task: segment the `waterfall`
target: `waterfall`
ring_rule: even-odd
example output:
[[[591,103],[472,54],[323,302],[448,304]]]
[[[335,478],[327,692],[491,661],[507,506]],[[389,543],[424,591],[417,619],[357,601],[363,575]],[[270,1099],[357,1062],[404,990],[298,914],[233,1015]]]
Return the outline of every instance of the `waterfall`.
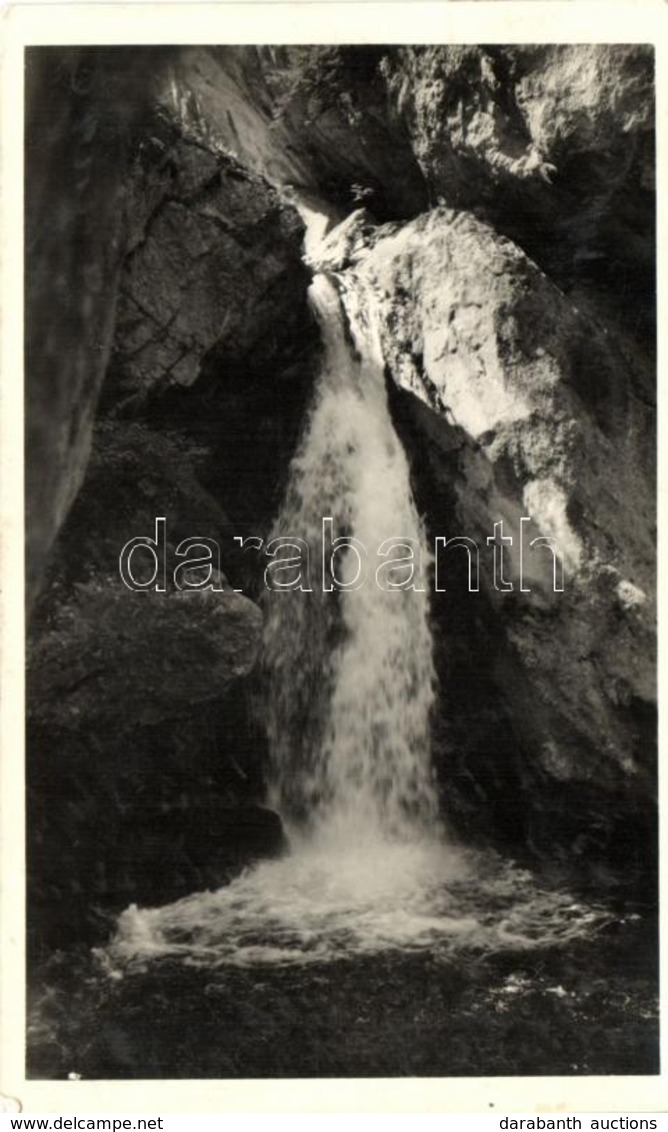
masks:
[[[523,950],[557,945],[588,934],[604,913],[576,902],[568,893],[541,887],[528,872],[487,852],[477,852],[453,843],[440,828],[430,758],[429,725],[435,694],[426,569],[429,563],[423,527],[411,493],[409,467],[389,413],[378,333],[362,294],[351,288],[341,297],[332,280],[320,274],[312,283],[311,302],[322,329],[323,357],[303,438],[292,464],[284,502],[272,538],[308,548],[309,568],[302,588],[267,592],[264,664],[267,680],[266,716],[272,763],[270,798],[288,825],[292,851],[282,858],[260,862],[215,892],[199,892],[161,908],[128,908],[119,918],[116,936],[99,957],[109,973],[144,970],[149,960],[178,958],[189,966],[216,967],[323,963],[386,952]],[[378,549],[388,538],[410,547],[421,566],[411,578],[406,561],[392,565],[404,585],[394,589],[377,584]],[[323,554],[323,519],[331,520],[330,539],[355,539],[366,548],[366,577],[353,589],[359,560],[349,546],[336,552],[333,583],[331,553]]]
[[[272,533],[277,538],[299,536],[309,546],[312,592],[296,590],[269,593],[264,662],[268,673],[268,728],[272,761],[272,801],[285,817],[309,822],[315,837],[340,841],[422,837],[436,827],[437,804],[430,763],[429,726],[435,686],[427,586],[422,571],[429,558],[423,527],[411,493],[409,465],[390,418],[380,346],[373,322],[360,310],[354,311],[349,331],[337,287],[323,274],[313,281],[309,297],[322,331],[324,353],[309,420],[291,470],[285,501]],[[409,589],[377,584],[378,548],[390,537],[407,545],[417,562]],[[323,562],[322,528],[324,518],[331,519],[331,538],[353,537],[368,553],[342,549],[336,553],[336,577],[350,584],[363,563],[360,587],[323,592],[322,579],[331,575],[329,554]]]

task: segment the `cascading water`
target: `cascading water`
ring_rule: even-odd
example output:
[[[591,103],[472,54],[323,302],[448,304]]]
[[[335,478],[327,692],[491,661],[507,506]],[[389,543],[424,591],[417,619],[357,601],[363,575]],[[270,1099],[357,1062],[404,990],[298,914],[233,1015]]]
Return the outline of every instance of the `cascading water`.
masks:
[[[346,294],[346,309],[354,332],[348,329],[337,287],[321,275],[312,286],[312,302],[322,329],[324,356],[312,408],[273,537],[300,549],[299,570],[308,546],[308,568],[300,577],[302,588],[268,592],[266,625],[267,721],[272,757],[271,799],[288,825],[292,852],[281,859],[261,863],[216,892],[199,893],[158,909],[130,908],[120,917],[116,937],[101,957],[111,969],[141,970],[149,959],[172,956],[204,967],[321,962],[390,950],[521,949],[549,946],[587,933],[601,912],[575,904],[569,894],[540,888],[530,874],[489,854],[474,853],[452,845],[439,826],[429,747],[429,720],[435,693],[427,582],[420,570],[428,561],[423,529],[411,494],[408,462],[390,420],[378,339],[359,292]],[[378,550],[388,540],[405,544],[406,560],[385,563],[397,588],[377,581]],[[277,551],[274,567],[294,578],[295,563]],[[335,538],[357,539],[359,555],[343,546],[331,556]],[[330,520],[327,552],[323,555],[323,519]],[[360,566],[367,571],[358,589],[353,587]]]
[[[311,286],[311,302],[321,325],[325,351],[315,402],[300,450],[292,465],[290,483],[274,534],[278,540],[299,535],[309,549],[309,591],[270,592],[265,654],[269,685],[268,720],[275,806],[288,818],[292,814],[308,820],[317,839],[344,843],[390,839],[414,840],[435,830],[437,803],[430,765],[429,724],[435,685],[427,590],[420,566],[429,559],[424,532],[412,498],[408,462],[390,420],[380,348],[371,324],[357,322],[357,352],[348,337],[338,290],[328,278],[320,274]],[[395,579],[376,578],[377,551],[391,536],[405,545],[398,552],[414,556],[415,563],[386,562]],[[336,539],[353,537],[356,550],[344,544],[331,556]],[[328,548],[323,554],[323,522],[327,524]],[[336,590],[332,568],[342,588]]]

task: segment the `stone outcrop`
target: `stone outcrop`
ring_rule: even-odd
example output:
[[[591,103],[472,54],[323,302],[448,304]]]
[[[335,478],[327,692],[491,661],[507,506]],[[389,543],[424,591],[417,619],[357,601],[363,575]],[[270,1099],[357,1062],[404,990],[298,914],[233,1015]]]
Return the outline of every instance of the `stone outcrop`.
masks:
[[[223,367],[273,365],[281,343],[292,343],[303,334],[307,277],[300,256],[303,229],[295,210],[280,200],[265,180],[193,142],[177,139],[171,143],[153,134],[143,146],[132,183],[128,210],[132,225],[121,281],[110,379],[120,396],[141,398],[162,393],[171,386],[189,387],[200,375],[202,360],[214,347]]]

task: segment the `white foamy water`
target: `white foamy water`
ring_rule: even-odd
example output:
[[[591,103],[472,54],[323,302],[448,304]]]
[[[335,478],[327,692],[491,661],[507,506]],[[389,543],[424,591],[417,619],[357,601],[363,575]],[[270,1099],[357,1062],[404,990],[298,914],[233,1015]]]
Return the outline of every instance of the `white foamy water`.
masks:
[[[322,328],[324,356],[310,417],[293,464],[284,504],[273,537],[301,540],[310,550],[303,590],[268,593],[264,661],[267,677],[267,725],[271,754],[271,801],[282,814],[291,839],[290,855],[260,864],[216,892],[199,893],[159,909],[128,909],[120,918],[116,937],[106,954],[112,965],[133,970],[159,957],[180,957],[185,963],[210,966],[312,963],[392,951],[482,951],[553,946],[589,932],[603,914],[575,903],[567,893],[543,890],[529,874],[491,855],[473,854],[453,844],[440,826],[429,744],[430,716],[436,692],[426,579],[416,570],[413,588],[389,590],[376,583],[377,549],[386,539],[403,540],[425,565],[429,560],[424,531],[411,493],[409,467],[389,414],[381,355],[374,327],[350,295],[347,301],[354,329],[348,331],[336,286],[320,275],[312,286],[312,303]],[[352,536],[367,547],[366,578],[361,588],[323,593],[323,577],[329,578],[328,554],[323,565],[322,520],[332,520],[332,537]],[[358,561],[349,550],[337,557],[336,576],[345,583],[354,580]],[[406,565],[393,580],[407,579]]]
[[[268,725],[273,770],[271,799],[284,816],[306,818],[320,833],[327,827],[333,844],[335,828],[342,846],[361,835],[410,839],[435,825],[437,807],[429,751],[429,718],[435,690],[427,585],[418,564],[429,559],[424,531],[413,501],[407,459],[390,419],[380,351],[374,331],[360,316],[355,326],[357,352],[347,337],[339,295],[330,280],[317,275],[310,293],[322,328],[325,355],[308,426],[293,465],[285,502],[275,526],[276,537],[301,536],[309,547],[311,592],[270,593],[264,655],[269,676]],[[331,538],[350,536],[365,548],[359,554],[341,549],[334,560],[338,580],[353,583],[362,562],[361,588],[322,593],[324,579],[330,576],[329,552],[323,561],[323,521],[331,518]],[[400,538],[409,549],[395,552],[415,555],[415,568],[397,565],[390,581],[412,581],[412,589],[394,589],[377,584],[376,571],[383,560],[376,552],[385,541]]]
[[[190,965],[207,967],[312,964],[392,952],[411,953],[427,950],[445,955],[528,950],[562,945],[591,931],[606,920],[603,910],[584,907],[566,893],[543,890],[528,873],[490,856],[473,855],[436,843],[359,844],[347,850],[317,841],[296,848],[291,856],[261,864],[218,891],[197,894],[159,909],[138,910],[133,906],[120,917],[117,936],[105,957],[114,969],[142,970],[150,960],[172,957]]]

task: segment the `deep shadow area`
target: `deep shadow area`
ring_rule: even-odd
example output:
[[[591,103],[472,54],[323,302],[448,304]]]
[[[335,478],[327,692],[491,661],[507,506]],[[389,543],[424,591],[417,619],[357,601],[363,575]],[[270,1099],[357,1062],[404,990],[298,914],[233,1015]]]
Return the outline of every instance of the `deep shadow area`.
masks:
[[[430,952],[412,954],[391,952],[324,965],[198,970],[163,960],[146,971],[114,980],[99,972],[88,956],[57,954],[45,967],[33,999],[34,1018],[28,1074],[32,1079],[64,1079],[72,1071],[88,1080],[160,1078],[199,1079],[413,1076],[532,1076],[658,1073],[658,1020],[656,1012],[657,944],[655,918],[644,910],[623,914],[596,937],[563,949],[485,956],[463,950],[455,959]]]

